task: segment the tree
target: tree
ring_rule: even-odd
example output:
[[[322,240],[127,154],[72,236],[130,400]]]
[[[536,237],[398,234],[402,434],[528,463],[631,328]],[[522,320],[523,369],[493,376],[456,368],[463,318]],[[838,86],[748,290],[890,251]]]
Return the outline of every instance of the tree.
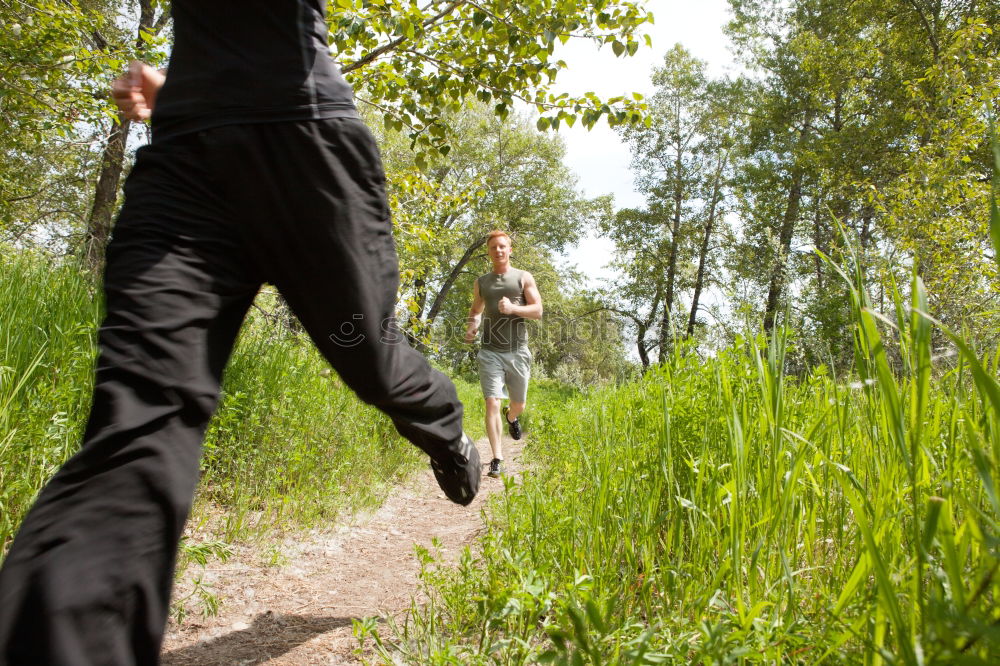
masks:
[[[448,140],[447,112],[459,111],[462,100],[473,96],[492,107],[501,120],[511,112],[516,99],[531,105],[540,113],[539,129],[574,123],[578,117],[589,128],[605,115],[613,125],[641,119],[642,106],[633,99],[619,98],[602,101],[590,92],[578,98],[552,92],[552,86],[566,62],[551,59],[556,42],[565,43],[572,38],[583,38],[610,45],[615,56],[632,55],[639,49],[639,28],[653,17],[639,3],[626,0],[489,0],[480,3],[467,0],[432,0],[422,7],[400,0],[383,0],[357,3],[350,0],[334,0],[330,26],[335,55],[361,103],[371,105],[383,112],[385,125],[399,131],[406,128],[415,146],[435,147],[447,154]]]
[[[910,140],[909,159],[897,177],[877,192],[874,203],[884,234],[902,254],[912,257],[928,289],[930,302],[935,315],[954,327],[961,326],[967,317],[976,316],[979,336],[996,330],[996,308],[1000,301],[1000,280],[989,236],[989,224],[991,117],[997,118],[1000,107],[1000,39],[991,32],[998,12],[995,7],[992,24],[987,16],[967,17],[964,25],[955,25],[936,13],[918,14],[933,60],[920,77],[911,81],[906,88],[911,102],[908,110],[917,130]]]
[[[604,306],[602,295],[582,286],[581,276],[565,269],[534,270],[533,274],[545,290],[545,318],[532,338],[531,347],[535,366],[545,376],[583,388],[625,379],[633,375],[634,366],[627,358],[623,328],[618,317]]]
[[[698,251],[698,263],[686,333],[690,339],[694,334],[702,291],[705,287],[712,239],[720,220],[724,217],[723,202],[725,182],[730,162],[730,153],[728,147],[720,146],[715,152],[715,165],[705,183],[707,187],[704,197],[706,208],[704,215],[704,229]]]
[[[108,29],[108,2],[67,3],[54,0],[43,0],[35,3],[0,3],[0,137],[0,240],[23,241],[56,218],[80,215],[80,199],[86,196],[86,188],[80,189],[93,161],[82,157],[79,140],[88,138],[90,126],[104,115],[103,91],[94,83],[108,65],[107,59],[94,42],[93,34]],[[55,229],[46,229],[46,237],[54,236]]]
[[[634,54],[642,41],[641,26],[653,18],[638,1],[622,0],[443,1],[432,0],[422,5],[396,0],[333,1],[328,12],[333,55],[355,89],[359,106],[375,112],[384,126],[406,132],[422,168],[433,154],[447,155],[455,135],[447,123],[466,98],[480,98],[501,119],[509,115],[516,101],[525,101],[540,112],[539,125],[554,127],[579,120],[589,127],[605,116],[612,124],[639,120],[644,106],[634,98],[600,99],[591,93],[575,98],[551,92],[553,83],[566,64],[552,57],[555,43],[587,38],[609,46],[616,57]],[[166,60],[169,21],[168,4],[162,0],[43,0],[33,3],[2,3],[0,17],[9,29],[0,38],[4,67],[0,72],[0,107],[6,120],[21,119],[0,129],[0,146],[10,166],[0,178],[0,196],[15,203],[48,188],[28,178],[24,167],[60,132],[73,147],[77,159],[52,160],[48,180],[61,178],[64,165],[86,165],[75,177],[94,178],[94,197],[64,222],[72,225],[81,215],[85,219],[88,257],[97,257],[104,245],[120,193],[121,176],[127,165],[130,123],[107,124],[115,114],[106,95],[111,78],[123,72],[128,60],[136,56],[158,63]],[[96,126],[104,124],[105,140],[97,147],[90,140]],[[102,153],[99,161],[91,155],[95,146]]]
[[[745,236],[758,247],[755,254],[763,263],[749,268],[750,272],[761,277],[767,292],[763,308],[763,327],[769,332],[782,308],[791,278],[792,246],[809,193],[808,186],[817,181],[813,173],[816,135],[815,120],[823,114],[815,94],[815,71],[803,65],[803,51],[827,46],[815,31],[815,21],[808,23],[816,3],[794,3],[786,9],[769,0],[744,2],[731,0],[736,17],[729,31],[746,51],[749,62],[764,74],[753,86],[753,109],[743,150],[742,176],[738,182]]]
[[[731,0],[735,15],[730,31],[744,54],[744,61],[759,73],[738,190],[745,240],[757,246],[746,274],[767,275],[767,298],[762,308],[766,328],[786,306],[806,327],[820,334],[819,346],[845,359],[851,357],[842,326],[846,313],[839,283],[815,254],[795,253],[795,247],[815,248],[836,259],[843,239],[834,222],[844,226],[863,251],[872,281],[907,284],[899,268],[914,262],[929,287],[935,312],[949,321],[977,309],[976,297],[988,294],[981,258],[987,254],[984,196],[986,107],[996,102],[995,74],[988,74],[997,52],[997,39],[983,28],[997,18],[997,6],[961,0],[898,0],[890,3],[867,0],[846,5],[826,0],[784,2]]]
[[[494,113],[502,119],[509,114],[516,99],[533,104],[543,115],[546,126],[558,127],[561,122],[573,123],[578,116],[589,127],[605,115],[612,124],[640,120],[642,107],[636,100],[623,98],[603,101],[591,94],[577,99],[551,92],[551,86],[565,62],[549,60],[556,42],[579,36],[610,44],[616,55],[634,54],[639,46],[637,29],[652,17],[636,3],[625,0],[537,0],[515,3],[503,0],[474,3],[467,0],[432,1],[422,6],[400,0],[363,1],[334,0],[329,15],[333,55],[354,88],[358,102],[381,112],[385,128],[407,130],[420,168],[424,167],[432,151],[446,156],[451,149],[448,117],[461,108],[462,100],[472,96],[493,104]],[[122,121],[109,139],[88,231],[88,256],[104,246],[109,228],[112,194],[116,195],[128,125]],[[139,23],[140,38],[155,31],[153,15],[144,10],[151,0],[144,0]]]
[[[8,28],[0,42],[4,65],[0,78],[0,109],[4,121],[0,130],[0,150],[4,150],[4,166],[0,168],[0,195],[9,206],[4,206],[6,227],[12,238],[23,239],[38,231],[41,226],[54,221],[42,236],[67,238],[82,225],[88,229],[84,252],[93,262],[104,246],[117,197],[129,123],[114,122],[117,115],[111,110],[108,97],[109,73],[120,70],[130,58],[138,56],[155,60],[158,43],[156,36],[167,24],[168,15],[157,0],[126,2],[120,0],[86,1],[45,0],[33,3],[2,3],[0,17]],[[97,168],[99,174],[93,200],[84,186]],[[98,146],[103,156],[96,160],[93,147]]]
[[[659,316],[665,289],[664,250],[667,240],[663,233],[662,212],[654,210],[623,209],[604,219],[600,227],[602,235],[613,240],[615,245],[615,257],[611,265],[618,277],[611,286],[607,300],[610,310],[630,321],[634,327],[634,337],[637,354],[644,368],[650,365],[649,352],[659,346],[658,339],[651,341],[647,339],[648,333],[653,330]]]
[[[475,103],[447,120],[455,133],[454,149],[445,157],[436,158],[421,172],[416,166],[414,156],[398,133],[386,132],[382,138],[391,187],[403,279],[403,295],[410,313],[411,334],[417,342],[428,334],[438,320],[458,282],[472,279],[468,272],[485,255],[484,244],[490,230],[501,227],[514,237],[514,256],[520,258],[523,251],[559,253],[567,244],[575,242],[592,222],[605,202],[585,200],[576,189],[576,178],[563,163],[565,148],[560,137],[540,132],[528,116],[515,114],[502,121],[483,103]]]
[[[665,55],[663,66],[653,72],[653,82],[657,89],[650,101],[649,126],[630,126],[620,130],[632,150],[637,188],[647,196],[645,210],[622,210],[602,225],[603,233],[616,242],[618,267],[624,277],[616,284],[617,309],[631,320],[636,330],[636,345],[640,360],[648,366],[648,351],[656,345],[661,360],[665,358],[674,335],[693,335],[702,292],[708,278],[712,240],[722,214],[722,198],[729,163],[731,103],[725,100],[731,87],[708,82],[704,64],[678,44]],[[694,292],[686,323],[672,320],[679,308],[679,295],[690,286]],[[658,336],[654,344],[645,339],[655,322]]]

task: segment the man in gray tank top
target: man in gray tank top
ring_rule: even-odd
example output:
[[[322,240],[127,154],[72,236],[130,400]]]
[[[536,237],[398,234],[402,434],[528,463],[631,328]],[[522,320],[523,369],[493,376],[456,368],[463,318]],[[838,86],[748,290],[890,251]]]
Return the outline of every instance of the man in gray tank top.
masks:
[[[504,231],[493,231],[488,235],[487,248],[493,266],[491,271],[476,279],[465,339],[470,344],[481,329],[481,348],[477,356],[481,384],[486,404],[485,425],[493,456],[488,475],[495,478],[503,474],[503,457],[501,437],[503,419],[513,439],[521,439],[521,428],[518,418],[525,407],[532,358],[527,343],[526,319],[540,319],[543,311],[541,298],[534,279],[530,273],[510,266],[511,239]],[[501,408],[504,398],[509,398],[509,406]]]

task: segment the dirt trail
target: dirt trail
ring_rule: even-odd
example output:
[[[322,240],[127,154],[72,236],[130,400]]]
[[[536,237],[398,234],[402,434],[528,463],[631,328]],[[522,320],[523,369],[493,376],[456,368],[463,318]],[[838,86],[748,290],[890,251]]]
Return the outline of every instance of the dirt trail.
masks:
[[[314,531],[285,542],[280,549],[284,559],[279,567],[267,566],[260,551],[239,553],[219,567],[209,569],[203,579],[223,601],[217,617],[189,616],[182,625],[169,624],[162,653],[163,666],[231,666],[257,664],[300,666],[360,663],[354,652],[358,644],[352,633],[352,618],[399,616],[417,593],[419,566],[413,547],[414,542],[430,548],[433,537],[440,541],[445,555],[457,558],[466,545],[471,545],[483,527],[481,509],[487,496],[503,489],[502,481],[483,476],[479,494],[469,507],[459,507],[446,500],[429,469],[419,472],[393,491],[379,510],[325,532]],[[518,474],[518,458],[524,443],[504,438],[504,452],[509,473]],[[482,461],[491,459],[486,439],[477,442]]]

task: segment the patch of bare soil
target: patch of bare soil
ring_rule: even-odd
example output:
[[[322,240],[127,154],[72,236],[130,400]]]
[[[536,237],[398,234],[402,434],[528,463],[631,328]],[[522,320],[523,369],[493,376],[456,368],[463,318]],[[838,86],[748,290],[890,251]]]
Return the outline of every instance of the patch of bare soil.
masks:
[[[259,549],[240,551],[222,566],[209,569],[202,578],[223,601],[217,617],[206,618],[189,616],[180,626],[172,621],[167,628],[161,662],[164,666],[229,666],[259,664],[295,666],[359,664],[351,619],[400,616],[418,593],[419,562],[414,551],[414,543],[431,549],[434,537],[441,543],[444,556],[457,558],[466,545],[471,545],[483,527],[481,510],[487,496],[504,488],[501,480],[485,477],[486,463],[479,493],[470,506],[463,508],[446,500],[429,469],[414,475],[408,482],[395,489],[380,508],[371,515],[355,517],[346,524],[326,531],[312,531],[287,540],[279,547],[281,566],[268,566],[268,556]],[[525,440],[517,442],[504,438],[504,451],[508,473],[518,474],[518,458]],[[491,457],[486,439],[476,442],[482,459],[488,462]]]

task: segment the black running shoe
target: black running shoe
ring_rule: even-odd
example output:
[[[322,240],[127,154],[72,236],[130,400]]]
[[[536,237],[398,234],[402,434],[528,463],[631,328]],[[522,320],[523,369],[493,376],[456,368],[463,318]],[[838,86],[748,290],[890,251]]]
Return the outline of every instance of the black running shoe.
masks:
[[[507,418],[509,408],[505,406],[502,410],[503,416],[507,424],[510,435],[514,440],[519,440],[522,436],[521,426],[518,419],[511,421]]]
[[[479,454],[473,441],[464,432],[458,444],[446,452],[444,457],[436,459],[431,458],[431,466],[439,486],[450,500],[461,505],[469,505],[478,491],[481,472]]]
[[[503,460],[496,458],[491,460],[489,468],[487,475],[493,478],[498,478],[502,476],[505,471],[503,464]]]

